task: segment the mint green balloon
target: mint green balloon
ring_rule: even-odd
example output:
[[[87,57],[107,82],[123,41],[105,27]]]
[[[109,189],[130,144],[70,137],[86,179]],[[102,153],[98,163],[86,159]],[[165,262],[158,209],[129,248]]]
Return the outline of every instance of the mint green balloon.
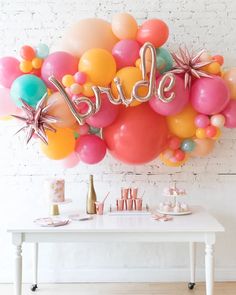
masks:
[[[166,49],[162,47],[158,48],[157,48],[156,52],[157,60],[157,65],[158,63],[158,62],[163,61],[165,62],[165,65],[161,67],[160,74],[162,74],[172,69],[173,65],[173,59],[169,51]]]
[[[18,107],[22,107],[22,101],[21,103],[20,98],[33,107],[37,107],[36,106],[38,102],[43,96],[47,91],[47,88],[45,84],[41,79],[34,75],[28,74],[19,77],[13,82],[10,93],[13,100]]]

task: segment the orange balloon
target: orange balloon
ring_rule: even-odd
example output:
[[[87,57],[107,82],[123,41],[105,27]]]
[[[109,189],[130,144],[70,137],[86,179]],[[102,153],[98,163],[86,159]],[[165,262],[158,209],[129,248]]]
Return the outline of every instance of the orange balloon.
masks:
[[[76,118],[74,117],[67,104],[59,92],[56,92],[49,96],[47,102],[48,104],[52,104],[51,108],[49,108],[48,113],[48,114],[57,118],[58,118],[58,122],[54,124],[55,126],[60,127],[69,127],[75,124],[76,120]]]
[[[120,78],[121,83],[124,93],[125,97],[130,98],[132,93],[133,86],[134,86],[136,82],[142,80],[142,74],[140,69],[136,67],[125,67],[120,70],[116,73],[116,77]],[[118,93],[116,85],[113,80],[111,85],[111,89],[113,94],[117,99],[118,97]],[[147,94],[148,89],[145,87],[140,87],[139,92],[138,90],[138,95],[143,96]],[[131,103],[131,106],[136,106],[140,104],[140,102],[135,100],[135,101]]]
[[[41,149],[44,154],[49,158],[51,159],[58,160],[62,159],[66,157],[74,151],[75,145],[75,141],[74,134],[72,130],[68,128],[58,128],[57,127],[56,132],[48,131],[47,129],[46,133],[48,138],[48,145],[42,142],[41,143]]]
[[[230,90],[230,94],[232,99],[236,99],[236,68],[233,68],[229,70],[225,72],[224,71],[223,78],[225,81]]]
[[[213,148],[214,148],[215,142],[214,140],[205,138],[206,139],[194,139],[195,145],[195,147],[193,151],[189,153],[190,156],[195,157],[202,157],[207,155],[212,152]]]
[[[112,31],[110,23],[104,20],[95,18],[90,18],[92,19],[87,19],[81,20],[73,25],[65,34],[62,39],[61,49],[68,52],[77,57],[79,57],[85,52],[90,49],[95,48],[102,48],[107,50],[111,52],[114,45],[119,41]]]
[[[201,67],[201,70],[208,72],[206,73],[214,74],[216,75],[220,73],[221,69],[220,65],[219,63],[215,61],[216,62],[212,62],[212,63],[207,65],[203,67]]]
[[[86,51],[82,56],[79,62],[79,68],[78,66],[79,71],[84,72],[87,74],[89,80],[95,84],[95,85],[102,86],[107,86],[110,84],[114,77],[116,72],[116,64],[115,60],[111,54],[111,53],[106,50],[97,48]]]
[[[170,116],[167,117],[167,121],[170,132],[175,135],[181,138],[189,138],[195,135],[196,129],[196,127],[194,121],[197,114],[197,113],[193,107],[189,104],[182,111],[176,115]]]
[[[114,15],[114,16],[112,20],[112,30],[114,34],[114,35],[120,39],[136,39],[136,35],[138,30],[138,26],[136,21],[134,17],[131,15],[127,13],[121,13]]]

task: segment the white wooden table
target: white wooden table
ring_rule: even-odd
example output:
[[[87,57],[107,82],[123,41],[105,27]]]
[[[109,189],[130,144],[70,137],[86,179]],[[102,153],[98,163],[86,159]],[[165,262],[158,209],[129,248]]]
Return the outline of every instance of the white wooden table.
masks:
[[[205,244],[205,263],[206,285],[206,295],[213,295],[214,277],[214,246],[216,239],[216,233],[225,231],[218,221],[203,209],[199,207],[193,207],[193,215],[174,217],[174,220],[165,223],[156,221],[149,216],[111,216],[107,215],[99,216],[95,216],[92,220],[80,222],[75,221],[64,227],[50,228],[45,228],[35,225],[32,220],[19,222],[14,225],[9,226],[8,230],[12,235],[12,241],[15,247],[15,295],[21,295],[22,277],[22,243],[34,243],[35,250],[34,261],[34,275],[33,290],[37,288],[38,243],[46,243],[85,242],[91,242],[91,243],[116,241],[131,242],[188,242],[190,245],[190,279],[189,288],[192,289],[195,284],[195,243],[200,242]]]

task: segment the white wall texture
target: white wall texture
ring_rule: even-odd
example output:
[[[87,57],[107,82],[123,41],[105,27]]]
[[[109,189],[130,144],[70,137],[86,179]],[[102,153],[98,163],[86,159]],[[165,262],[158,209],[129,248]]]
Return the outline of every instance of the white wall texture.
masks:
[[[12,281],[12,249],[10,236],[6,232],[7,223],[12,219],[18,220],[27,214],[35,218],[48,214],[44,200],[42,187],[44,179],[53,176],[65,177],[67,184],[67,196],[73,199],[73,203],[63,209],[64,213],[84,208],[86,194],[88,173],[94,174],[97,193],[100,198],[109,190],[114,199],[119,194],[120,186],[134,184],[146,191],[145,198],[151,204],[156,204],[162,199],[161,194],[163,188],[171,181],[175,180],[188,191],[188,203],[205,206],[226,227],[226,232],[218,236],[216,251],[216,279],[221,280],[236,280],[236,205],[235,192],[236,170],[236,130],[224,130],[224,134],[211,155],[207,158],[192,160],[185,166],[180,168],[166,168],[157,160],[144,166],[129,166],[118,163],[108,155],[101,164],[94,166],[80,165],[71,170],[63,170],[59,164],[48,160],[41,155],[36,144],[25,146],[22,138],[12,136],[16,128],[12,123],[0,122],[0,282]],[[169,48],[175,49],[180,43],[196,50],[204,48],[215,54],[224,54],[227,67],[236,65],[236,2],[232,0],[200,0],[196,1],[178,0],[173,1],[159,0],[144,0],[140,1],[130,0],[93,1],[77,0],[31,0],[0,0],[0,56],[16,54],[21,45],[28,44],[36,45],[40,42],[48,43],[54,50],[65,28],[72,23],[82,18],[99,17],[110,20],[115,12],[126,11],[132,13],[140,23],[146,19],[155,17],[164,19],[170,26]],[[51,281],[126,280],[140,280],[188,280],[188,247],[184,244],[135,244],[135,245],[111,243],[94,245],[86,244],[80,245],[76,244],[42,245],[40,249],[40,280]],[[23,248],[25,254],[24,281],[31,281],[31,258],[30,245]],[[204,262],[203,247],[198,245],[198,278],[203,280],[203,270]]]

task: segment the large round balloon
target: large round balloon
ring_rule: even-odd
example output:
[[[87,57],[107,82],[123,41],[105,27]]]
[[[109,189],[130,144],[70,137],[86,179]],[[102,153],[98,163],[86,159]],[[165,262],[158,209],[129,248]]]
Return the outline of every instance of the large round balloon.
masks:
[[[113,124],[103,129],[103,137],[107,144],[108,148],[113,156],[124,163],[133,164],[143,164],[153,160],[164,150],[167,144],[168,128],[164,117],[155,113],[146,102],[134,108],[128,108],[122,107],[118,117]]]
[[[41,70],[42,79],[44,80],[46,84],[49,88],[56,89],[53,85],[48,79],[52,75],[61,82],[63,76],[67,74],[75,74],[78,70],[78,62],[77,58],[66,52],[55,52],[51,54],[45,59],[43,64]]]
[[[142,74],[140,69],[136,67],[127,67],[120,69],[116,74],[116,78],[117,76],[120,80],[123,90],[124,94],[126,98],[130,98],[132,93],[132,90],[136,82],[142,80]],[[112,93],[117,99],[118,97],[118,91],[116,85],[113,80],[111,85]],[[147,92],[147,87],[140,87],[138,91],[138,95],[143,96],[145,96]],[[131,104],[131,106],[135,106],[140,104],[140,102],[135,100]]]
[[[119,111],[119,106],[112,104],[109,100],[106,94],[101,94],[101,106],[99,111],[87,119],[86,121],[90,126],[98,128],[102,128],[107,126],[114,122],[114,121],[118,115]],[[92,101],[95,99],[91,99]]]
[[[167,103],[163,102],[155,96],[149,101],[150,106],[154,109],[153,110],[162,115],[166,116],[178,114],[186,105],[188,103],[189,97],[189,92],[187,88],[185,88],[183,79],[176,75],[175,76],[175,84],[171,91],[167,92],[166,91],[166,96],[168,96],[173,92],[175,93],[175,97],[171,102]],[[159,77],[157,81],[157,87],[159,87],[160,82],[162,78],[163,77]]]
[[[78,138],[76,142],[76,147],[75,149],[78,154],[81,161],[87,164],[95,164],[99,162],[105,157],[106,151],[106,145],[104,141],[99,137],[95,135],[89,134],[87,135],[83,135]]]
[[[137,41],[143,44],[146,42],[151,42],[155,47],[159,47],[163,45],[167,40],[169,35],[169,31],[168,27],[165,22],[159,19],[151,19],[146,21],[142,24],[138,30],[137,35]]]
[[[79,63],[79,71],[87,74],[88,80],[99,86],[107,86],[110,84],[114,77],[116,73],[116,63],[114,58],[111,54],[111,53],[106,50],[97,48],[95,48],[87,51],[82,55],[80,60]]]
[[[136,36],[138,28],[137,22],[133,16],[127,13],[119,13],[115,15],[114,15],[112,19],[112,30],[115,35],[120,39],[122,40],[125,39],[136,39]]]
[[[50,131],[46,131],[47,136],[48,140],[48,145],[42,142],[41,143],[41,149],[46,156],[51,159],[58,160],[63,159],[70,155],[74,150],[75,146],[75,143],[74,134],[72,130],[68,128],[57,128],[55,132]]]
[[[195,135],[196,129],[196,127],[194,121],[197,114],[197,113],[189,103],[182,111],[176,115],[170,116],[167,117],[167,121],[170,132],[175,135],[181,138],[189,138]]]
[[[118,42],[118,38],[113,34],[110,23],[104,20],[95,18],[85,19],[78,22],[71,26],[62,39],[62,49],[68,52],[77,57],[79,57],[86,51],[93,48],[101,48],[107,50],[111,52],[114,45]]]
[[[49,108],[48,113],[48,114],[57,118],[57,123],[55,123],[56,126],[61,127],[69,127],[73,126],[76,122],[76,118],[74,117],[67,104],[62,96],[59,92],[55,92],[47,98],[47,103],[53,105]]]
[[[204,78],[196,79],[193,84],[191,88],[190,96],[193,107],[199,112],[203,114],[210,115],[216,114],[221,112],[225,108],[229,101],[230,97],[230,93],[228,88],[224,80],[217,76],[209,78]]]
[[[20,63],[16,58],[12,57],[4,57],[0,58],[0,85],[4,86],[2,87],[10,88],[14,80],[22,74],[19,67]]]
[[[39,101],[47,91],[47,88],[44,82],[39,78],[34,75],[28,74],[19,77],[14,81],[11,87],[11,96],[16,104],[17,106],[21,107],[22,103],[20,100],[21,99],[33,107],[35,107]]]
[[[10,94],[10,90],[7,88],[0,88],[0,117],[3,117],[11,115],[16,113],[18,109],[16,105],[12,100]]]
[[[224,115],[225,119],[225,124],[224,126],[228,128],[236,128],[236,100],[230,100],[230,101],[226,107],[223,111],[222,114]]]

